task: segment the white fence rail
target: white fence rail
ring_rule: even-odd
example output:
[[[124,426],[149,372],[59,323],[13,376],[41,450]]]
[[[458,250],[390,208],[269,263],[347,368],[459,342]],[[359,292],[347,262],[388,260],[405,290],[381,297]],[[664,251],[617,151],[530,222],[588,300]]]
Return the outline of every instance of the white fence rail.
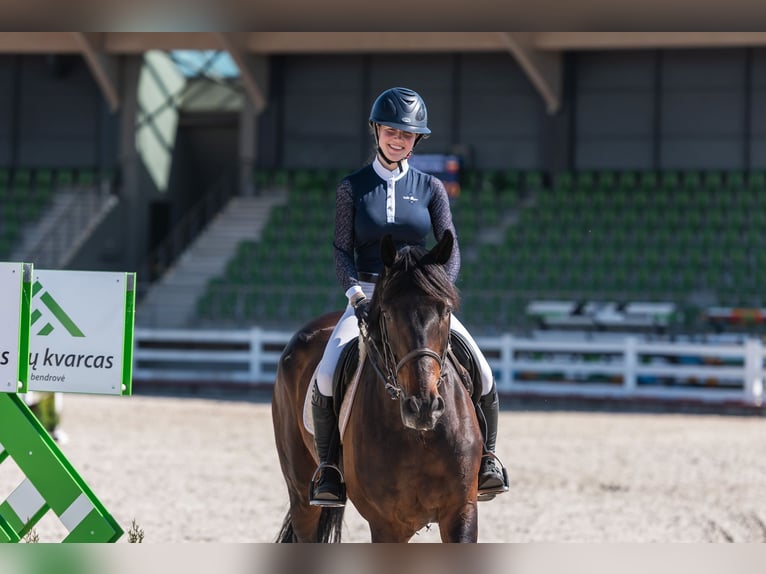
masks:
[[[764,375],[764,347],[758,339],[748,339],[741,343],[707,344],[648,342],[635,337],[606,342],[588,341],[523,339],[506,335],[476,339],[495,372],[498,389],[501,393],[613,398],[644,398],[734,403],[761,406]],[[235,331],[135,329],[134,380],[149,382],[170,381],[209,384],[227,383],[247,386],[273,384],[280,355],[292,334],[255,328]]]

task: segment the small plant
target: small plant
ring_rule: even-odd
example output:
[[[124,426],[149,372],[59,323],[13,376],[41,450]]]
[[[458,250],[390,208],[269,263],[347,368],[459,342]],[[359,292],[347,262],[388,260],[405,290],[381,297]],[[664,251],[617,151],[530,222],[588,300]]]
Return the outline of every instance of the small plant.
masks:
[[[36,530],[33,528],[27,532],[22,539],[24,543],[39,543],[40,540],[39,535]]]
[[[127,534],[129,543],[142,543],[144,538],[144,530],[139,527],[136,522],[134,517],[131,526]]]

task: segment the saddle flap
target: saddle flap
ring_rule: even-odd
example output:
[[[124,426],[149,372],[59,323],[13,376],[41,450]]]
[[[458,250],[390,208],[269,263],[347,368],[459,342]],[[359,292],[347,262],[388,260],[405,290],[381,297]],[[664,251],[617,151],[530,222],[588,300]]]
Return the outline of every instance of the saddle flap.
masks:
[[[468,343],[461,334],[454,330],[450,332],[450,346],[453,351],[449,355],[452,360],[458,364],[453,365],[459,374],[463,370],[467,373],[467,377],[460,376],[474,403],[478,403],[481,395],[481,385],[475,383],[480,381],[480,376],[478,364],[474,358]]]
[[[356,371],[359,357],[359,340],[358,337],[348,342],[341,351],[333,377],[332,390],[332,395],[334,399],[334,407],[336,415],[339,415],[344,396],[353,378]]]

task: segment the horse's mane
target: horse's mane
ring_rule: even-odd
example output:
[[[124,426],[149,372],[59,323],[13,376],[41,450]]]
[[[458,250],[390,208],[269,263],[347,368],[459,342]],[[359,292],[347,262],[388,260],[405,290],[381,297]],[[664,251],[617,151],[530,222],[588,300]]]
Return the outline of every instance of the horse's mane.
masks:
[[[436,261],[431,253],[423,247],[417,246],[404,246],[397,254],[392,266],[384,269],[374,293],[374,301],[372,307],[376,309],[379,305],[379,299],[384,292],[387,298],[395,298],[417,294],[442,301],[454,311],[458,309],[460,301],[459,291],[446,273],[444,266]]]

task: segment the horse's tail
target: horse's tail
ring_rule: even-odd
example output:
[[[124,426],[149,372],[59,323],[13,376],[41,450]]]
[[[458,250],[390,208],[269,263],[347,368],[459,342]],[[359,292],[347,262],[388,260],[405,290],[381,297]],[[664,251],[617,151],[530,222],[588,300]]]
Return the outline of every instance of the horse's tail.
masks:
[[[340,543],[342,536],[342,524],[345,507],[328,507],[322,509],[317,526],[316,541],[322,543]],[[292,514],[288,510],[279,533],[276,539],[276,543],[293,543],[298,541],[293,528]]]
[[[276,543],[290,543],[297,542],[294,532],[293,527],[292,516],[289,510],[286,515],[279,533],[276,539]]]
[[[342,525],[345,508],[345,506],[340,507],[324,507],[321,512],[317,528],[317,542],[326,543],[340,543],[342,536]]]

